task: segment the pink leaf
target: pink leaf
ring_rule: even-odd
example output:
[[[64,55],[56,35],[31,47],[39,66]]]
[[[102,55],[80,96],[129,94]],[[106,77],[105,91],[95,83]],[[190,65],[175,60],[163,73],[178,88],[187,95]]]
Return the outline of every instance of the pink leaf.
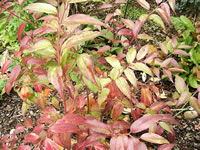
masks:
[[[28,64],[40,64],[41,65],[45,63],[45,60],[43,59],[36,58],[32,58],[28,60],[27,63]]]
[[[24,122],[25,127],[29,128],[33,128],[33,124],[31,119],[29,118],[27,118]]]
[[[23,4],[24,0],[18,0],[18,4],[21,5]]]
[[[166,103],[164,102],[157,102],[153,103],[150,107],[150,109],[154,110],[158,112],[163,109],[166,105]]]
[[[143,134],[140,138],[148,142],[154,143],[157,144],[169,143],[166,139],[159,135],[154,133],[147,133]]]
[[[134,25],[133,21],[127,19],[123,19],[123,17],[121,20],[126,26],[127,27],[132,30],[133,30],[134,26]]]
[[[98,50],[98,53],[103,53],[109,50],[110,50],[110,46],[106,45],[102,47]]]
[[[156,11],[169,26],[170,24],[170,18],[168,18],[167,13],[161,8],[157,8]]]
[[[124,35],[131,36],[133,35],[133,32],[131,30],[127,29],[122,29],[116,34],[120,35]]]
[[[11,60],[7,60],[3,65],[1,71],[2,75],[5,73],[12,62]]]
[[[183,69],[177,68],[169,68],[168,70],[172,72],[187,72]]]
[[[24,132],[24,126],[20,123],[19,122],[16,126],[15,133],[16,134],[23,132]]]
[[[151,104],[152,102],[152,94],[149,88],[147,87],[142,87],[141,92],[141,102],[145,104],[147,106]]]
[[[173,54],[177,54],[186,56],[190,56],[191,55],[186,52],[182,50],[176,49],[171,53]]]
[[[142,142],[140,142],[137,138],[131,137],[130,139],[129,137],[127,150],[147,150],[147,146]]]
[[[37,134],[33,133],[31,133],[29,134],[24,136],[24,143],[29,143],[38,144],[40,142],[40,138]]]
[[[176,145],[172,144],[165,144],[161,145],[158,149],[159,150],[170,150]]]
[[[176,48],[178,42],[177,41],[176,37],[174,36],[173,35],[172,42],[172,47],[175,48]]]
[[[149,50],[149,45],[148,44],[144,46],[138,51],[136,58],[138,59],[136,60],[140,60],[144,58],[148,52]]]
[[[48,138],[46,138],[44,142],[44,149],[47,150],[60,150],[60,148],[55,142]]]
[[[113,107],[112,112],[112,119],[114,120],[118,119],[118,116],[119,118],[124,109],[124,106],[120,103],[116,102]]]
[[[170,63],[171,63],[172,58],[169,58],[165,60],[165,62],[164,60],[160,66],[161,68],[165,67]]]
[[[168,2],[170,6],[174,13],[175,13],[175,0],[168,0]]]
[[[172,123],[178,124],[177,123],[170,115],[158,114],[154,114],[156,115],[145,115],[137,120],[132,124],[130,130],[131,128],[131,133],[137,133],[147,129],[156,123],[160,120],[168,120]]]
[[[21,40],[22,33],[24,29],[26,24],[24,23],[22,23],[19,28],[18,31],[17,35],[19,43]]]
[[[176,106],[177,107],[187,102],[189,99],[191,95],[191,93],[187,91],[183,91],[185,92],[181,93],[181,95],[178,100]]]
[[[69,133],[67,132],[72,133],[79,133],[80,132],[79,128],[75,125],[70,123],[57,123],[52,126],[50,128],[51,131],[57,133]]]
[[[17,150],[31,150],[32,148],[28,145],[20,145]]]
[[[71,123],[75,125],[80,125],[85,123],[85,118],[81,116],[78,114],[67,114],[63,116],[63,121],[64,119],[65,123]]]
[[[169,78],[172,83],[173,81],[172,74],[169,70],[165,69],[164,68],[163,72],[165,76]]]
[[[111,138],[110,145],[110,149],[113,150],[126,150],[128,145],[128,137],[126,136],[121,135],[123,136],[113,137]]]
[[[156,0],[156,3],[159,4],[163,1],[161,0]]]
[[[142,26],[143,22],[142,22],[139,20],[137,20],[134,25],[133,30],[134,37],[137,38],[138,33],[139,33]]]
[[[148,10],[150,9],[150,7],[149,3],[145,0],[137,0],[138,3],[144,8]]]
[[[112,4],[104,4],[102,5],[97,9],[101,10],[99,9],[111,8],[112,6]]]
[[[123,3],[127,0],[115,0],[114,4],[115,3]]]
[[[193,48],[191,46],[187,45],[179,45],[178,48],[182,49],[186,49]]]
[[[39,124],[41,125],[36,126],[33,130],[32,132],[36,134],[40,134],[44,129],[45,128],[44,124]]]

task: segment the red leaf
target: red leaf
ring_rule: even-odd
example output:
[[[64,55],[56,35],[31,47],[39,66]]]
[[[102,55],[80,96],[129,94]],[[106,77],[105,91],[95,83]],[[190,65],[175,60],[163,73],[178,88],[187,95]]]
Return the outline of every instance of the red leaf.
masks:
[[[40,84],[35,84],[34,87],[35,91],[41,93],[42,91],[42,85]]]
[[[109,50],[110,50],[110,46],[107,45],[102,47],[98,50],[98,53],[103,53]]]
[[[75,125],[70,123],[57,123],[52,126],[50,128],[51,131],[57,133],[69,133],[67,132],[72,133],[79,133],[80,132],[79,128]]]
[[[176,122],[170,115],[158,114],[154,114],[156,115],[145,115],[137,120],[132,124],[130,130],[131,128],[131,133],[137,133],[147,129],[156,123],[160,120],[167,120],[171,122],[172,123],[177,124],[177,120]]]
[[[132,118],[133,116],[133,120],[137,120],[140,116],[142,113],[141,109],[137,108],[135,109],[137,110],[132,110],[131,113]]]
[[[10,82],[12,83],[17,79],[19,74],[21,70],[21,66],[20,65],[16,65],[12,70],[10,76]]]
[[[135,38],[137,38],[138,33],[139,33],[142,26],[142,24],[144,23],[139,20],[137,20],[134,25],[133,32]]]
[[[37,134],[33,133],[31,133],[29,134],[24,136],[24,143],[29,143],[38,144],[40,142],[40,138]]]
[[[44,149],[47,150],[60,150],[60,149],[56,143],[50,139],[48,138],[46,138],[44,142]]]
[[[142,87],[141,92],[141,102],[143,103],[147,106],[151,104],[152,102],[152,94],[150,90],[148,90],[150,89],[146,87]]]
[[[164,102],[157,102],[153,103],[150,107],[150,109],[154,110],[158,112],[163,109],[166,105],[166,103]]]
[[[118,35],[122,35],[133,36],[133,32],[131,30],[127,29],[121,29],[118,33]]]
[[[120,103],[116,102],[113,107],[112,112],[112,119],[115,120],[119,118],[124,109],[124,106]]]
[[[33,131],[32,132],[36,134],[40,134],[44,129],[45,128],[44,124],[42,124],[37,126],[33,129]]]
[[[18,31],[17,35],[19,43],[21,40],[22,33],[24,29],[26,24],[24,23],[22,23],[19,28]]]
[[[17,10],[13,10],[15,11],[12,11],[12,14],[11,12],[7,18],[6,22],[6,26],[10,20],[13,16],[15,13],[16,15]]]
[[[24,132],[24,126],[20,123],[19,122],[16,126],[15,133],[16,134],[23,132]]]
[[[33,128],[33,124],[31,119],[29,118],[27,118],[24,122],[25,127],[29,128]]]
[[[85,118],[81,116],[78,114],[67,114],[63,116],[63,121],[64,119],[65,123],[71,123],[75,125],[80,125],[85,123]]]
[[[21,5],[23,4],[24,0],[18,0],[18,4]]]
[[[7,60],[3,65],[1,71],[2,75],[3,74],[5,73],[12,62],[13,61]]]
[[[84,96],[80,94],[77,96],[76,102],[78,106],[79,109],[80,107],[80,109],[84,107],[86,103],[86,100]]]
[[[17,150],[31,150],[32,148],[28,145],[20,145]]]
[[[170,150],[176,145],[172,144],[165,144],[161,145],[158,149],[159,150]]]

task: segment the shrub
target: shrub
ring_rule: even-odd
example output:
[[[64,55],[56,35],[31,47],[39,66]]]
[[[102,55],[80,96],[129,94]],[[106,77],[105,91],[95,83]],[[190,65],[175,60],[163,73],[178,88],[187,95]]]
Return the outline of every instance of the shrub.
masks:
[[[180,105],[183,103],[183,96],[187,96],[184,101],[188,101],[188,93],[184,94],[180,99],[176,99],[174,103],[162,100],[166,96],[160,93],[158,85],[151,81],[155,76],[160,77],[160,69],[173,82],[171,71],[180,71],[180,66],[173,58],[169,58],[162,62],[162,58],[159,54],[167,57],[168,50],[163,43],[159,43],[162,52],[149,44],[142,45],[138,44],[138,39],[153,40],[150,36],[140,33],[142,26],[148,19],[153,20],[165,29],[162,19],[156,14],[154,14],[155,10],[161,16],[166,23],[170,24],[170,10],[168,4],[164,3],[158,6],[154,11],[142,16],[134,24],[131,20],[119,18],[122,12],[118,10],[106,15],[104,23],[95,18],[82,14],[68,15],[70,7],[69,2],[63,1],[60,3],[55,0],[48,0],[48,3],[33,3],[24,8],[37,15],[41,13],[49,14],[40,18],[43,22],[41,28],[22,34],[25,24],[21,24],[18,31],[18,39],[20,43],[20,51],[15,52],[15,56],[22,59],[21,63],[15,66],[12,70],[9,76],[9,80],[6,85],[5,90],[9,94],[13,86],[23,101],[22,112],[25,114],[32,102],[39,105],[41,109],[41,117],[36,123],[37,126],[33,128],[31,120],[27,120],[24,126],[19,123],[11,136],[5,135],[2,140],[2,148],[16,148],[17,134],[23,132],[25,127],[32,128],[32,132],[24,136],[23,143],[19,148],[24,149],[32,149],[28,143],[34,144],[34,148],[40,149],[62,149],[64,148],[77,150],[86,148],[91,149],[109,149],[113,150],[124,149],[147,149],[146,144],[140,140],[157,144],[161,144],[160,149],[166,148],[170,149],[175,145],[173,144],[175,133],[171,124],[179,124],[173,118],[170,112],[169,105]],[[105,38],[109,41],[96,51],[90,51],[79,54],[78,51],[80,44],[92,39],[95,44],[99,38]],[[143,72],[149,79],[143,77],[143,81],[137,80],[135,73],[137,71]],[[97,28],[88,32],[88,28],[79,28],[80,24],[93,25]],[[116,0],[113,5],[105,4],[100,7],[101,9],[111,7],[115,8],[116,4],[125,1],[121,1]],[[145,9],[150,10],[150,5],[144,0],[139,2]],[[75,80],[81,80],[74,85],[69,75],[72,71],[74,72]],[[110,51],[117,44],[121,45],[121,49],[116,53]],[[2,72],[4,74],[10,64],[10,60],[3,65]],[[52,96],[48,98],[50,91],[57,91],[59,98]],[[183,83],[181,79],[176,81],[177,91]],[[126,114],[134,120],[133,124],[126,120]],[[195,99],[195,109],[199,110],[199,105]],[[103,65],[106,70],[101,70],[97,64]],[[80,2],[82,0],[71,0],[70,3]],[[54,35],[51,37],[45,35],[50,33]],[[167,133],[168,137],[163,137],[163,133]],[[173,10],[175,5],[169,3]],[[81,88],[85,89],[84,93],[81,92]],[[106,58],[103,54],[108,52]],[[76,141],[72,145],[72,140]]]

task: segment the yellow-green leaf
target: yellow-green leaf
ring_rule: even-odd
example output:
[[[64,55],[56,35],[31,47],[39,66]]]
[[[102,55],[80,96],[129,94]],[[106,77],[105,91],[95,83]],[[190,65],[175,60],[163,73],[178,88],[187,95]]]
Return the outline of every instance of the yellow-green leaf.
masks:
[[[133,64],[136,69],[144,72],[151,76],[153,76],[152,72],[148,66],[143,63],[140,62],[136,62],[138,63]]]
[[[170,125],[165,122],[159,122],[159,124],[162,128],[171,133],[172,133],[172,131]]]
[[[125,70],[124,71],[124,72],[126,76],[130,82],[134,87],[137,87],[137,78],[136,78],[134,73],[133,70],[132,70],[128,68]]]
[[[131,47],[127,53],[126,58],[128,63],[132,63],[135,59],[136,55],[136,49],[133,47],[132,49]]]
[[[130,99],[131,97],[130,88],[127,82],[123,77],[120,77],[115,81],[117,86],[122,92],[122,93]]]
[[[121,66],[121,65],[118,59],[113,57],[107,57],[105,58],[108,63],[114,68],[120,68]]]
[[[106,99],[110,91],[111,90],[107,88],[103,88],[101,92],[100,94],[99,92],[98,99],[98,103],[100,107],[101,105]]]
[[[52,14],[56,15],[57,14],[57,10],[56,7],[53,6],[49,4],[45,3],[34,3],[30,4],[24,8],[26,9],[34,11],[42,12],[45,13]]]
[[[149,20],[152,20],[163,28],[165,32],[165,26],[161,18],[159,18],[161,17],[156,14],[152,14],[149,16]]]

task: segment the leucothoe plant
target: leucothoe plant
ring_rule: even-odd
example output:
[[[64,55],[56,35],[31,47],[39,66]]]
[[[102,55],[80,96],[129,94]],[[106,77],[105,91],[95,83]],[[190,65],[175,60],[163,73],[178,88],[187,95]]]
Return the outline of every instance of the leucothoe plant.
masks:
[[[149,77],[153,79],[155,75],[159,78],[159,69],[163,69],[164,74],[168,77],[171,72],[169,64],[175,65],[174,70],[178,70],[174,58],[162,63],[159,54],[163,52],[148,44],[141,46],[137,43],[139,39],[154,40],[149,36],[140,32],[143,24],[148,20],[153,20],[161,26],[165,31],[165,27],[162,19],[168,24],[170,24],[170,11],[169,4],[174,11],[174,1],[170,1],[161,4],[157,1],[158,7],[147,15],[143,15],[134,23],[130,20],[120,18],[120,10],[117,10],[107,15],[104,22],[84,14],[76,14],[69,16],[70,4],[84,1],[82,0],[59,1],[53,0],[47,0],[48,3],[33,3],[24,8],[34,15],[35,19],[43,21],[41,28],[23,34],[25,23],[21,24],[18,31],[18,39],[20,43],[20,50],[15,52],[15,56],[22,59],[21,64],[15,66],[9,75],[10,78],[6,85],[5,91],[9,94],[12,87],[16,90],[23,101],[22,111],[24,115],[32,103],[38,104],[41,109],[41,115],[34,128],[31,120],[27,119],[23,125],[18,124],[15,130],[11,136],[7,135],[3,137],[1,146],[3,149],[10,148],[16,148],[15,144],[17,134],[24,131],[24,127],[33,128],[32,132],[24,136],[23,143],[20,147],[22,149],[32,149],[27,143],[32,143],[38,149],[66,149],[82,150],[86,148],[91,149],[114,150],[125,149],[147,150],[147,145],[140,140],[162,145],[158,149],[172,149],[175,134],[171,124],[179,124],[171,117],[169,106],[170,102],[161,100],[166,97],[160,91],[156,84],[150,80],[144,79],[143,82],[136,78],[135,72],[139,70]],[[78,49],[80,45],[89,40],[94,40],[100,37],[106,38],[110,40],[102,47],[95,51],[79,54]],[[70,77],[70,72],[75,72],[80,78],[80,84],[74,85]],[[104,4],[99,9],[111,7],[115,8],[116,4],[126,2],[123,0],[117,0],[112,4]],[[121,46],[121,50],[115,55],[110,51],[116,43]],[[144,0],[138,0],[139,4],[146,9],[150,11],[150,5]],[[96,27],[94,31],[87,28],[80,28],[81,24],[92,25]],[[4,74],[11,62],[7,60],[2,69],[2,73]],[[102,70],[97,66],[102,63],[108,70]],[[50,94],[50,91],[55,91],[59,94],[55,96]],[[168,138],[164,138],[162,134],[167,131]],[[134,122],[125,119],[127,116],[132,118]],[[104,57],[105,52],[109,52],[110,56]],[[166,52],[165,47],[161,44],[162,51]],[[81,93],[81,86],[85,91]],[[107,36],[111,33],[116,36]],[[76,142],[72,144],[72,138]],[[176,84],[181,84],[177,80]],[[142,97],[137,97],[139,93]]]

